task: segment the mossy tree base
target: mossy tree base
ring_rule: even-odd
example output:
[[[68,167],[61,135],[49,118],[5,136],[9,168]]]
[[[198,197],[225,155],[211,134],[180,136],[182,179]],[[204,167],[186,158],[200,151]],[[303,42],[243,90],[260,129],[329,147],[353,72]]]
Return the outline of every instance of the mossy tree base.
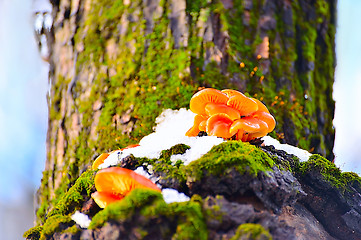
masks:
[[[94,170],[85,172],[44,218],[44,224],[28,231],[25,235],[28,239],[141,239],[221,239],[276,239],[291,240],[301,236],[308,239],[360,239],[361,235],[359,224],[361,217],[361,209],[359,205],[361,193],[361,178],[353,173],[342,173],[335,165],[319,155],[313,155],[308,162],[299,162],[298,158],[270,147],[259,147],[237,141],[228,141],[214,147],[209,152],[199,159],[186,166],[179,162],[175,163],[169,160],[173,154],[183,154],[189,147],[185,145],[178,145],[163,151],[159,159],[137,158],[131,156],[123,159],[120,166],[132,169],[142,166],[147,172],[151,169],[153,177],[159,177],[159,182],[163,188],[172,187],[192,197],[190,201],[166,204],[160,193],[150,190],[137,189],[133,191],[121,201],[111,204],[103,210],[99,209],[90,196],[95,190],[93,186]],[[83,212],[92,218],[89,229],[81,229],[70,217],[77,210]]]

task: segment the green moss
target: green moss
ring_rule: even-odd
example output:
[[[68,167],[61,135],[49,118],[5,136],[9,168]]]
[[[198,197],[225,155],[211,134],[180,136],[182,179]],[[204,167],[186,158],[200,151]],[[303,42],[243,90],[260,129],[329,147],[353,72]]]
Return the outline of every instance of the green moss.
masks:
[[[75,222],[70,218],[72,217],[68,216],[55,215],[50,217],[49,217],[43,226],[43,230],[41,234],[40,240],[48,239],[49,235],[50,236],[56,232],[60,232],[75,224]]]
[[[73,186],[67,191],[57,203],[53,209],[51,210],[47,216],[48,218],[52,216],[59,215],[65,215],[73,213],[76,210],[81,208],[81,204],[85,201],[86,198],[90,196],[91,190],[94,184],[94,175],[95,171],[92,170],[88,170],[82,174],[77,180]]]
[[[307,162],[301,162],[298,171],[302,174],[306,174],[307,172],[314,171],[321,173],[325,180],[329,182],[334,186],[341,190],[342,192],[347,191],[348,186],[353,183],[356,182],[361,185],[361,179],[356,173],[348,172],[343,172],[331,162],[318,154],[313,154]]]
[[[272,166],[274,165],[274,161],[264,152],[255,146],[250,144],[239,141],[228,141],[215,146],[207,153],[199,159],[192,162],[188,165],[185,165],[180,161],[173,163],[170,160],[172,150],[164,150],[161,157],[159,159],[135,158],[135,160],[138,164],[138,166],[144,166],[151,165],[153,171],[163,173],[162,176],[163,180],[170,179],[176,181],[181,186],[185,186],[187,179],[192,179],[192,181],[202,181],[203,178],[210,175],[217,176],[222,176],[226,174],[233,168],[242,174],[247,173],[255,177],[260,172],[272,171]],[[188,147],[188,146],[180,144],[173,147],[170,149],[183,149],[176,154],[183,154]]]
[[[203,215],[201,204],[196,196],[194,200],[187,202],[167,204],[165,203],[161,194],[153,190],[141,189],[135,189],[121,201],[113,203],[108,206],[103,210],[96,214],[93,218],[89,228],[94,229],[103,226],[108,220],[116,220],[122,222],[131,221],[133,215],[139,212],[143,216],[147,219],[154,219],[154,217],[168,219],[165,221],[172,221],[177,225],[176,230],[172,238],[173,239],[207,239],[207,228],[205,222],[205,218]],[[142,229],[141,223],[139,223],[139,229]],[[143,234],[147,234],[144,230]]]
[[[143,213],[145,212],[149,214],[150,210],[141,208],[147,208],[153,206],[152,208],[161,208],[166,204],[163,199],[162,195],[158,192],[153,190],[143,189],[135,189],[121,201],[114,202],[108,206],[103,210],[97,213],[93,218],[90,224],[89,228],[92,229],[103,226],[108,220],[113,220],[124,221],[129,218],[135,213],[137,209],[142,209]]]
[[[233,240],[243,239],[246,240],[272,240],[272,236],[271,235],[268,231],[264,229],[262,225],[258,224],[248,223],[244,223],[246,224],[241,224],[237,229],[235,235],[230,239]]]
[[[169,216],[177,216],[177,224],[176,233],[172,237],[172,239],[208,239],[208,234],[207,227],[205,221],[206,217],[203,212],[198,196],[196,196],[190,200],[192,201],[187,202],[175,203],[169,204]]]
[[[36,240],[40,239],[41,234],[43,229],[43,226],[37,226],[32,228],[31,228],[23,234],[23,236],[25,239],[32,240]]]
[[[44,217],[44,222],[43,226],[36,227],[31,229],[24,234],[28,235],[41,236],[41,239],[45,239],[45,237],[54,233],[67,229],[68,232],[77,233],[76,226],[69,229],[66,228],[71,227],[71,219],[70,215],[81,208],[84,201],[90,197],[91,192],[94,185],[94,177],[95,171],[91,170],[87,170],[78,178],[72,187],[66,192],[62,194],[58,193],[61,197],[54,205],[53,209]],[[42,214],[45,214],[45,208],[49,205],[43,204],[38,212],[38,215],[40,210]]]
[[[204,175],[216,175],[220,176],[226,174],[229,169],[233,168],[242,173],[248,172],[251,175],[256,176],[260,172],[272,171],[272,167],[274,164],[273,160],[264,152],[258,148],[248,143],[244,143],[240,141],[228,141],[215,146],[206,154],[199,159],[190,163],[190,164],[185,167],[185,171],[189,177],[190,176],[200,182]]]
[[[184,154],[186,151],[187,150],[191,148],[187,145],[183,144],[178,144],[171,147],[171,148],[167,150],[163,150],[161,153],[160,158],[163,158],[169,160],[172,155],[180,154]]]

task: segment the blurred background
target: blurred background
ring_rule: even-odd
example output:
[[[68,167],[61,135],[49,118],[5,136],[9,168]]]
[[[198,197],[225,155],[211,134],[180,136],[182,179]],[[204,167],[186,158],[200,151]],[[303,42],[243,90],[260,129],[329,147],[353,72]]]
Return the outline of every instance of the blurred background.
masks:
[[[45,164],[46,152],[47,108],[46,97],[48,89],[48,65],[46,61],[47,51],[45,38],[38,34],[45,31],[51,24],[51,6],[47,0],[0,0],[0,167],[0,231],[1,239],[7,240],[22,239],[22,233],[34,225],[34,209],[33,196],[40,184],[43,169]],[[337,14],[338,18],[336,40],[337,67],[333,94],[336,105],[334,124],[336,131],[336,137],[334,151],[336,157],[334,162],[344,171],[353,171],[361,175],[361,122],[361,108],[358,103],[361,90],[361,30],[359,24],[358,15],[361,11],[361,0],[342,0],[338,1]],[[42,45],[40,53],[35,36],[37,36]]]

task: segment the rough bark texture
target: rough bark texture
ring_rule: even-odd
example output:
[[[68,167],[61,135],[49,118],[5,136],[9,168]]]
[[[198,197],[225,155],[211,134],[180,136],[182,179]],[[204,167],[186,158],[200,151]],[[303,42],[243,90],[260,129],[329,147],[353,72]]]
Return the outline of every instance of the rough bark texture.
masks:
[[[281,0],[222,0],[218,1],[150,0],[52,0],[54,21],[52,30],[50,64],[49,122],[47,144],[48,156],[41,186],[38,193],[39,209],[37,213],[39,223],[43,222],[54,203],[75,181],[78,177],[100,153],[116,149],[139,141],[141,137],[151,132],[155,117],[161,113],[162,109],[188,107],[190,98],[200,87],[231,88],[240,90],[263,101],[278,121],[273,136],[283,141],[323,155],[331,160],[334,137],[332,122],[334,111],[332,92],[335,60],[334,47],[335,21],[335,0],[299,0],[295,1]]]

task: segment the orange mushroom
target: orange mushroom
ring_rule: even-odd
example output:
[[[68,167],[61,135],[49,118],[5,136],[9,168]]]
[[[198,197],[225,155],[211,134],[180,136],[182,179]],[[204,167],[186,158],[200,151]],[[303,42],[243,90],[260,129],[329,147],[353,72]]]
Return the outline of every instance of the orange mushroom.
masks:
[[[100,165],[104,163],[105,159],[111,154],[117,151],[121,151],[127,149],[137,147],[141,145],[138,144],[132,144],[134,145],[130,145],[124,148],[117,150],[115,150],[109,153],[103,153],[95,159],[95,160],[92,165],[92,170],[97,170]]]
[[[275,119],[274,118],[270,113],[259,111],[258,111],[253,114],[252,115],[253,118],[259,119],[265,122],[268,126],[267,133],[270,132],[272,132],[274,130],[276,123]]]
[[[100,165],[104,163],[104,160],[110,155],[107,153],[102,153],[101,155],[96,158],[92,165],[92,170],[97,170],[99,166]]]
[[[103,208],[115,201],[121,200],[123,198],[133,190],[136,188],[145,188],[152,189],[156,191],[160,191],[160,189],[151,181],[143,176],[138,174],[131,170],[123,168],[117,167],[111,167],[104,169],[100,170],[96,175],[94,181],[97,192],[92,194],[92,197],[99,206]]]
[[[200,91],[193,96],[190,103],[190,108],[194,113],[199,114],[195,117],[194,126],[185,134],[188,136],[197,136],[200,131],[206,131],[208,135],[213,136],[221,137],[226,139],[234,137],[238,140],[246,141],[265,136],[275,128],[276,121],[262,102],[254,98],[250,98],[235,90],[227,89],[221,91],[211,88],[207,88]]]
[[[215,136],[225,138],[225,139],[230,138],[234,135],[229,131],[233,121],[227,114],[222,113],[218,113],[213,115],[207,120],[207,125],[206,130],[207,134],[211,136]]]
[[[200,131],[201,131],[200,129],[200,125],[203,121],[207,120],[207,118],[201,115],[196,115],[194,119],[194,123],[192,127],[186,132],[186,136],[191,137],[197,136]],[[202,128],[203,130],[203,127]]]
[[[228,99],[227,95],[218,90],[211,88],[206,88],[194,94],[190,101],[190,110],[195,113],[201,115],[206,115],[205,107],[208,103],[225,104],[227,103]]]
[[[221,91],[226,94],[229,98],[228,102],[227,100],[227,105],[239,111],[241,116],[248,116],[258,110],[258,105],[255,101],[250,98],[246,97],[245,95],[240,92],[236,91],[236,90],[227,89]]]
[[[237,134],[236,138],[239,140],[245,141],[249,141],[255,138],[265,136],[268,132],[268,124],[263,121],[262,120],[251,117],[244,117],[244,118],[236,120],[232,125],[230,128],[230,132],[237,132]]]

